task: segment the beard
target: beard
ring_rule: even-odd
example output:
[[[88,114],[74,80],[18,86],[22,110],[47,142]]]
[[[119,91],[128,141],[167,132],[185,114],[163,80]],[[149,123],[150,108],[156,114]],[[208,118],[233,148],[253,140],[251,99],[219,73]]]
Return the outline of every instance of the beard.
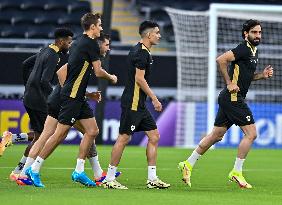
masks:
[[[260,39],[258,38],[253,39],[249,37],[248,36],[248,41],[254,46],[258,46],[260,43]]]

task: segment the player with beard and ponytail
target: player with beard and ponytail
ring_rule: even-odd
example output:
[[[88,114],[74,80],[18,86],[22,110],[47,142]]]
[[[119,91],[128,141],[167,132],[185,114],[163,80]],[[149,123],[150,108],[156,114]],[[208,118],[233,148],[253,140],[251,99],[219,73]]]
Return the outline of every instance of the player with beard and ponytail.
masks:
[[[219,65],[219,68],[227,86],[220,92],[218,99],[219,107],[213,129],[210,133],[201,140],[197,148],[193,152],[187,160],[179,163],[179,168],[182,173],[182,179],[187,185],[191,186],[191,182],[190,179],[193,167],[197,160],[213,145],[222,139],[227,130],[234,124],[240,127],[244,135],[239,145],[236,159],[233,170],[229,173],[228,177],[230,181],[237,182],[241,188],[252,188],[251,184],[246,181],[242,173],[243,164],[248,153],[257,135],[256,128],[252,113],[245,101],[245,98],[252,81],[271,78],[273,74],[273,68],[269,65],[265,67],[263,71],[259,73],[255,72],[258,61],[258,52],[256,46],[260,43],[262,32],[262,27],[259,21],[250,19],[243,24],[242,31],[242,36],[244,40],[235,48],[219,56],[216,61]],[[228,63],[232,63],[231,64],[228,70]]]

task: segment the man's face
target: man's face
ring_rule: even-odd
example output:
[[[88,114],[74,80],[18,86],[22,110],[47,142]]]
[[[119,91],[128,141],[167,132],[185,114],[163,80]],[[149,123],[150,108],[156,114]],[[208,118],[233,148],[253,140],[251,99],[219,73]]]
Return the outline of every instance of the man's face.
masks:
[[[60,50],[65,53],[68,52],[68,51],[70,47],[72,42],[72,38],[73,37],[69,36],[68,37],[61,39],[61,49]]]
[[[103,31],[101,20],[102,19],[98,19],[98,23],[96,25],[92,24],[94,25],[91,25],[91,27],[93,31],[93,38],[101,37],[100,36],[100,32]]]
[[[255,46],[259,45],[259,44],[261,40],[261,34],[262,30],[260,25],[258,25],[250,29],[248,33],[246,32],[245,31],[247,39],[251,44]]]
[[[101,42],[100,47],[100,53],[102,56],[106,56],[107,52],[110,51],[110,43],[108,39],[104,39],[106,40],[103,42]]]
[[[161,36],[160,31],[158,27],[156,27],[152,29],[148,34],[148,38],[149,38],[152,45],[157,45],[159,43]]]

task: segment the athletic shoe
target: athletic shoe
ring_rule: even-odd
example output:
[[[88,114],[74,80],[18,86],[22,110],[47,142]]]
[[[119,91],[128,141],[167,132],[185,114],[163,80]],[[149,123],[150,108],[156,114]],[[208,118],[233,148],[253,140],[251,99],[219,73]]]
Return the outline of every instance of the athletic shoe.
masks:
[[[26,173],[25,173],[30,180],[31,178],[31,182],[32,181],[34,186],[37,187],[43,187],[41,188],[46,187],[42,184],[39,173],[34,173],[31,168],[30,166],[26,171]]]
[[[147,182],[147,188],[152,189],[154,188],[159,189],[165,189],[170,187],[170,184],[168,184],[162,181],[158,178],[156,180],[152,181],[148,179]]]
[[[12,181],[16,181],[18,179],[19,175],[19,174],[14,173],[14,172],[13,170],[9,176],[9,179]]]
[[[30,179],[26,176],[19,176],[17,180],[16,181],[17,184],[21,186],[29,185],[33,185],[33,183],[31,179]]]
[[[108,172],[103,171],[102,176],[99,178],[94,178],[95,182],[97,186],[101,186],[103,181],[105,180],[107,173]],[[115,176],[116,178],[120,176],[122,172],[116,172]]]
[[[192,166],[190,164],[187,160],[184,161],[179,163],[178,165],[178,169],[181,171],[182,175],[182,179],[184,182],[185,183],[190,187],[191,187],[191,181],[190,181],[192,170]]]
[[[5,131],[3,134],[1,143],[0,144],[0,156],[2,156],[6,148],[12,144],[12,133],[8,131]]]
[[[111,189],[122,189],[124,190],[129,189],[127,187],[121,184],[115,180],[111,181],[104,180],[102,183],[104,188]]]
[[[71,174],[73,175],[71,176],[73,181],[76,182],[78,182],[86,186],[91,187],[95,187],[96,185],[96,183],[92,181],[92,180],[88,178],[85,172],[79,173],[75,171]]]
[[[244,188],[251,189],[252,187],[252,185],[247,182],[242,174],[242,172],[235,171],[234,169],[229,173],[228,178],[232,183],[234,181],[235,182],[241,187],[239,188]]]

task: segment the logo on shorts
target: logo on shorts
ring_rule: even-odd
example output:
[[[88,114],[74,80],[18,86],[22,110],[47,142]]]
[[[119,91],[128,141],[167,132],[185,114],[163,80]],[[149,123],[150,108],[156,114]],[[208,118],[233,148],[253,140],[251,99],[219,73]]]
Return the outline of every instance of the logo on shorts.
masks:
[[[71,119],[71,123],[74,123],[76,120],[77,119],[73,118]]]
[[[133,125],[131,125],[131,131],[134,131],[135,130],[135,126]]]
[[[248,122],[251,121],[251,117],[250,116],[246,116],[246,118]]]

